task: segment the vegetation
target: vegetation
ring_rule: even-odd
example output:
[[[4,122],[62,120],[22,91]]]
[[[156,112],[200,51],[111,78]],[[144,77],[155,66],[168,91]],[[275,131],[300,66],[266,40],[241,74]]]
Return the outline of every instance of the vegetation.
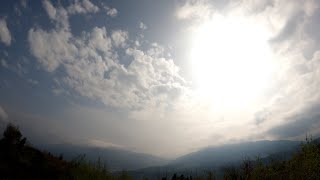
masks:
[[[312,138],[306,138],[306,142],[301,145],[299,151],[293,155],[290,159],[286,160],[278,160],[270,157],[263,159],[258,157],[254,160],[250,160],[249,158],[245,158],[242,163],[238,166],[230,166],[221,168],[222,172],[222,176],[217,176],[215,171],[207,171],[201,175],[195,176],[185,176],[182,174],[179,175],[175,174],[171,177],[171,180],[214,180],[218,179],[229,180],[320,180],[320,145],[319,141],[313,141]],[[163,180],[168,178],[164,177]]]
[[[129,173],[124,171],[116,175],[109,172],[99,158],[97,162],[90,162],[86,160],[85,155],[81,155],[71,161],[64,160],[62,155],[57,157],[48,152],[44,152],[32,147],[25,137],[23,137],[18,127],[9,124],[3,134],[0,144],[0,179],[62,179],[66,180],[70,179],[74,180],[91,179],[103,180],[107,179],[118,180],[131,180],[132,178]],[[290,160],[278,160],[270,158],[261,159],[259,156],[254,160],[244,159],[240,166],[230,166],[221,169],[223,173],[219,178],[226,180],[280,180],[284,179],[293,180],[320,180],[320,143],[311,139],[313,138],[306,138],[306,142],[302,144],[298,152],[293,155]],[[163,177],[162,180],[172,179],[173,180],[217,180],[217,175],[215,171],[207,171],[201,175],[195,175],[173,174],[171,178]],[[142,179],[148,180],[147,176]]]
[[[0,141],[0,179],[57,179],[70,180],[68,179],[76,180],[89,179],[104,180],[108,179],[119,180],[127,180],[131,179],[126,172],[124,172],[117,176],[112,175],[101,162],[100,159],[95,163],[90,162],[86,160],[84,155],[81,155],[71,161],[64,160],[62,156],[57,157],[48,152],[44,152],[32,147],[25,137],[23,138],[19,128],[11,124],[9,124],[3,134],[3,137]]]

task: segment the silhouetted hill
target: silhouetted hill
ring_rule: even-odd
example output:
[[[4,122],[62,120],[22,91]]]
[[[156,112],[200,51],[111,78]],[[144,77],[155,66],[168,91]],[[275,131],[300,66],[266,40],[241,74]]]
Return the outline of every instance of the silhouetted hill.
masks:
[[[27,179],[40,180],[46,179],[51,180],[63,179],[66,180],[80,180],[85,179],[105,180],[109,179],[116,180],[128,180],[133,179],[124,171],[115,175],[112,174],[101,161],[90,162],[85,159],[84,156],[78,156],[73,160],[64,160],[62,156],[57,156],[53,155],[49,152],[39,150],[31,146],[16,126],[9,124],[5,130],[3,136],[0,140],[0,179],[13,180]]]
[[[62,154],[66,159],[70,160],[80,154],[85,154],[87,159],[93,161],[97,161],[99,157],[103,163],[107,165],[108,169],[112,171],[125,170],[132,170],[144,168],[152,166],[157,166],[164,165],[169,161],[166,159],[147,154],[134,152],[118,148],[110,147],[106,148],[102,147],[84,146],[77,145],[59,144],[55,145],[45,145],[45,149],[57,155]]]
[[[257,156],[265,157],[272,154],[284,152],[286,153],[295,151],[299,146],[300,142],[296,141],[290,141],[283,140],[279,141],[264,141],[248,142],[233,144],[224,145],[215,147],[210,147],[188,154],[178,158],[170,163],[170,166],[174,167],[185,168],[210,167],[214,166],[216,167],[238,162],[242,161],[245,158],[254,158]]]
[[[279,140],[281,141],[266,141],[246,142],[234,144],[229,144],[213,147],[204,148],[197,151],[180,157],[170,162],[164,166],[157,166],[141,169],[134,171],[132,171],[129,173],[137,179],[141,179],[142,177],[146,176],[150,179],[156,179],[167,174],[172,176],[175,173],[191,174],[196,175],[202,174],[206,171],[203,170],[215,170],[216,174],[221,176],[223,172],[222,173],[221,167],[233,165],[238,165],[242,163],[244,159],[248,158],[254,160],[255,160],[258,155],[264,163],[268,163],[270,159],[281,160],[285,160],[291,158],[292,154],[298,151],[301,143],[302,142],[296,141]]]
[[[58,179],[62,177],[66,178],[71,173],[67,173],[72,169],[72,164],[65,161],[61,158],[56,157],[48,153],[43,152],[29,145],[28,144],[26,138],[23,138],[18,128],[9,124],[7,128],[3,133],[3,137],[0,141],[0,179]]]

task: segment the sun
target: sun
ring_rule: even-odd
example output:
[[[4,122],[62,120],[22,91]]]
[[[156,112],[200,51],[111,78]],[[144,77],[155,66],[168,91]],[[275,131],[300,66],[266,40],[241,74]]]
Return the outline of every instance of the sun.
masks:
[[[251,21],[244,17],[231,17],[218,16],[206,21],[199,26],[195,27],[193,34],[193,39],[191,52],[192,72],[193,81],[197,92],[204,97],[209,98],[214,106],[235,107],[237,108],[246,106],[251,103],[261,95],[270,82],[274,69],[274,65],[272,61],[272,54],[268,44],[269,34],[268,30],[256,22]]]

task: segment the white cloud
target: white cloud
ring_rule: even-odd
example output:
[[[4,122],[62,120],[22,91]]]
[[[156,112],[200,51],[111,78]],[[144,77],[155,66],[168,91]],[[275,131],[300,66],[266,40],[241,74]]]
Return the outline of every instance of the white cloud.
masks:
[[[56,15],[57,13],[56,9],[51,3],[49,0],[44,0],[43,3],[43,5],[47,13],[51,20],[52,19],[56,19]]]
[[[8,115],[2,107],[0,105],[0,120],[1,120],[6,122],[8,119]]]
[[[71,4],[67,9],[68,9],[68,13],[71,14],[80,14],[91,13],[95,13],[99,11],[99,8],[91,2],[89,0],[85,0],[79,1],[80,0],[75,0],[74,3]]]
[[[29,30],[28,37],[31,52],[37,59],[44,69],[50,72],[54,72],[59,67],[63,68],[67,74],[59,79],[59,83],[63,83],[64,87],[68,87],[67,91],[71,90],[91,99],[100,101],[106,105],[116,107],[134,109],[146,107],[150,104],[162,103],[164,99],[169,98],[174,99],[173,96],[178,96],[184,85],[184,80],[178,75],[179,69],[172,60],[168,60],[160,56],[160,46],[153,46],[147,53],[137,49],[131,48],[125,50],[132,62],[126,67],[119,62],[119,57],[118,50],[125,47],[129,37],[128,32],[121,30],[113,30],[108,33],[106,27],[95,27],[89,32],[84,32],[81,37],[76,37],[71,34],[70,30],[56,26],[56,28],[48,31],[38,28],[33,28]],[[53,20],[57,15],[52,14]],[[169,104],[170,100],[164,103]],[[170,95],[165,95],[168,93],[173,93]],[[61,22],[55,21],[59,24]]]
[[[139,27],[140,29],[145,30],[147,29],[147,26],[142,22],[140,22]]]
[[[118,13],[117,9],[109,7],[105,5],[103,5],[103,6],[106,11],[107,15],[109,15],[111,17],[116,17]]]
[[[33,28],[29,30],[28,36],[28,40],[30,45],[30,49],[32,53],[38,60],[45,69],[50,72],[54,71],[60,65],[61,61],[74,61],[73,56],[77,49],[75,45],[69,43],[71,36],[70,32],[62,30],[57,31],[53,29],[51,32],[47,32],[41,29],[33,29]]]
[[[11,44],[11,40],[12,40],[10,31],[9,30],[7,26],[6,19],[0,19],[0,41],[6,45],[6,46],[10,46]]]
[[[50,19],[56,22],[56,26],[59,28],[61,28],[68,29],[69,27],[68,16],[68,12],[61,6],[57,8],[55,8],[49,0],[44,0],[43,2],[43,6],[45,9]]]
[[[214,12],[213,8],[209,3],[207,0],[187,0],[183,5],[177,8],[176,13],[176,17],[179,19],[202,18],[206,18]]]
[[[102,141],[103,140],[94,139],[90,139],[88,142],[89,145],[92,146],[104,148],[124,148],[123,146],[108,142]]]
[[[112,31],[111,37],[113,41],[115,46],[117,47],[122,46],[124,46],[126,41],[128,38],[128,32],[121,30],[114,30],[116,31]]]

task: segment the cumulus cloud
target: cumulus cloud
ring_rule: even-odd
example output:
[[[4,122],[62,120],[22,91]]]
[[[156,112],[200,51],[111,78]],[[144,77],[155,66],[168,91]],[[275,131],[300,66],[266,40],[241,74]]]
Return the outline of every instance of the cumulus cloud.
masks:
[[[115,46],[117,47],[122,46],[124,46],[126,41],[128,38],[128,33],[125,31],[120,30],[116,30],[112,32],[111,37],[113,41]]]
[[[71,36],[70,32],[62,30],[52,30],[51,32],[47,32],[41,29],[35,29],[31,28],[28,33],[28,40],[30,43],[30,49],[32,53],[38,60],[45,69],[50,72],[54,71],[60,64],[62,60],[67,61],[72,61],[74,53],[78,50],[74,44],[69,44],[69,40]]]
[[[6,46],[10,46],[11,44],[11,34],[7,26],[7,24],[6,19],[0,19],[0,41],[6,45]]]
[[[179,69],[172,60],[163,58],[159,52],[159,47],[151,47],[148,52],[133,48],[127,48],[128,32],[121,30],[112,30],[108,31],[105,27],[95,27],[89,32],[85,32],[79,37],[74,36],[69,29],[57,25],[54,29],[47,31],[40,28],[31,28],[28,33],[28,39],[31,52],[46,71],[50,72],[54,72],[59,68],[63,68],[66,74],[59,79],[59,83],[63,83],[64,87],[68,87],[67,91],[71,90],[76,92],[82,96],[101,102],[108,106],[133,109],[137,109],[145,107],[150,104],[163,103],[168,103],[171,101],[165,101],[166,98],[171,98],[178,95],[184,87],[184,80],[179,74]],[[61,24],[57,18],[57,11],[65,11],[62,7],[56,8],[46,0],[47,5],[43,5],[47,10],[49,17],[54,20],[56,24]],[[125,51],[131,62],[126,66],[120,63],[118,50]],[[173,92],[171,96],[166,96],[165,94]],[[68,24],[68,20],[63,23]]]
[[[61,6],[57,8],[55,8],[49,0],[44,0],[43,2],[43,6],[46,11],[48,15],[51,20],[55,21],[56,26],[60,28],[65,28],[65,29],[69,28],[68,16],[68,12]]]
[[[47,13],[50,19],[54,21],[57,28],[62,29],[60,28],[68,29],[69,27],[69,15],[79,14],[94,13],[98,12],[99,8],[88,0],[81,0],[83,1],[76,0],[70,4],[66,9],[62,6],[55,7],[49,0],[44,0],[43,2],[43,6]]]
[[[73,14],[80,14],[91,13],[95,13],[99,11],[99,7],[98,7],[88,0],[84,0],[80,1],[79,0],[75,0],[74,3],[73,3],[67,8],[68,12],[68,13]]]
[[[2,107],[0,105],[0,120],[5,121],[7,121],[8,117],[8,115]]]
[[[110,6],[103,5],[103,7],[106,11],[107,15],[109,15],[111,17],[116,17],[118,13],[117,9],[109,7]]]

